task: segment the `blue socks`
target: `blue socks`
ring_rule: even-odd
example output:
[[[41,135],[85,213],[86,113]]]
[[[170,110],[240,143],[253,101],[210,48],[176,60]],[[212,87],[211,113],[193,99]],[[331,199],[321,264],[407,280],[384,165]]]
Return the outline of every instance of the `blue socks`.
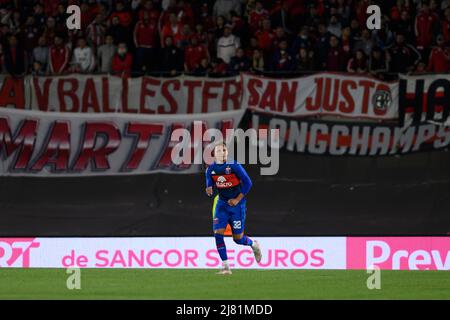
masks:
[[[224,235],[220,234],[215,234],[215,237],[217,250],[219,253],[220,257],[222,261],[226,261],[227,259],[227,255],[226,248],[224,240]]]
[[[218,234],[214,234],[216,243],[217,250],[219,254],[222,261],[227,261],[227,257],[226,246],[224,240],[224,235]],[[235,242],[236,243],[240,245],[251,246],[253,245],[253,241],[248,237],[245,235],[240,239],[234,240]]]
[[[248,246],[252,246],[253,242],[250,238],[245,235],[242,235],[244,236],[240,239],[235,240],[234,239],[235,243],[242,245]]]

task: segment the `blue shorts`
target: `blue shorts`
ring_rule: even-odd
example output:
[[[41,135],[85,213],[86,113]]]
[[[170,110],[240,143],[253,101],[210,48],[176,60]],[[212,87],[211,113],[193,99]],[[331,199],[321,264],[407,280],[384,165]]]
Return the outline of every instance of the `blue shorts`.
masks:
[[[215,205],[213,219],[213,230],[222,229],[226,228],[228,223],[231,226],[233,234],[241,234],[244,230],[246,214],[246,200],[239,202],[237,206],[231,206],[226,202],[219,199]]]

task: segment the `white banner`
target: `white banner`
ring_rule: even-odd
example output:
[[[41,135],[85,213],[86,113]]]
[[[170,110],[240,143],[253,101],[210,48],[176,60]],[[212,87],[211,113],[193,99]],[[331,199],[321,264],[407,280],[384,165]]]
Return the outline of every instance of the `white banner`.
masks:
[[[388,83],[369,77],[329,73],[319,73],[314,75],[295,79],[277,79],[263,78],[249,74],[243,75],[243,96],[242,101],[243,105],[255,110],[280,115],[303,116],[329,115],[343,117],[383,120],[392,120],[398,118],[398,82]]]
[[[0,267],[35,268],[66,268],[70,267],[91,268],[217,268],[221,267],[221,261],[215,246],[214,237],[157,237],[155,238],[36,238],[16,239],[12,238],[0,239]],[[251,248],[235,244],[231,237],[225,237],[228,259],[232,268],[281,269],[345,269],[346,263],[345,237],[328,237],[324,238],[314,237],[257,237],[262,247],[262,260],[259,265],[255,260]]]
[[[371,269],[375,266],[387,270],[450,270],[450,237],[251,237],[259,241],[262,249],[262,259],[259,264],[255,261],[252,250],[248,247],[235,244],[231,237],[225,237],[228,259],[232,268],[261,269],[355,269],[362,270]],[[127,237],[125,238],[0,238],[0,268],[67,268],[71,267],[88,268],[164,268],[170,269],[219,268],[221,263],[213,237]]]
[[[241,88],[240,77],[224,78],[216,79],[212,78],[180,76],[176,78],[153,78],[147,77],[133,78],[128,81],[126,90],[128,99],[127,106],[137,108],[139,113],[162,114],[181,114],[204,113],[229,111],[241,109]]]
[[[219,79],[181,76],[172,78],[162,78],[144,77],[125,79],[113,76],[103,75],[75,75],[52,77],[27,77],[25,87],[29,87],[31,92],[29,100],[25,105],[30,106],[32,110],[83,113],[104,113],[109,112],[151,114],[190,114],[220,112],[237,110],[241,108],[241,88],[240,77],[223,78]],[[14,105],[21,105],[21,103],[14,103]]]
[[[223,130],[236,128],[245,110],[192,115],[168,115],[98,114],[79,114],[17,110],[0,107],[0,175],[31,176],[83,176],[129,174],[141,174],[159,172],[193,173],[203,170],[201,164],[197,165],[186,164],[174,165],[171,156],[171,151],[178,142],[171,141],[172,132],[179,128],[185,128],[191,131],[195,139],[191,144],[192,155],[202,151],[204,145],[210,143],[202,140],[202,131],[211,128]],[[195,135],[197,128],[194,123],[200,124],[200,136]]]

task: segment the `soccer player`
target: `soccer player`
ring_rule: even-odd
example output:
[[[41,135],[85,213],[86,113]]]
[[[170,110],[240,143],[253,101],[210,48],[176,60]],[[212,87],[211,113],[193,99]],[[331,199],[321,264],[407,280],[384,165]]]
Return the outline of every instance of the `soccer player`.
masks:
[[[252,186],[251,180],[241,164],[234,161],[227,161],[228,155],[228,151],[225,143],[218,143],[214,149],[214,155],[215,161],[206,169],[206,194],[211,197],[216,188],[219,198],[215,206],[213,220],[213,227],[217,249],[223,264],[221,271],[217,274],[231,274],[230,266],[227,260],[227,254],[224,239],[225,229],[229,223],[232,229],[233,239],[237,244],[251,247],[253,251],[256,261],[259,263],[262,257],[260,247],[257,241],[252,240],[244,234],[244,229],[246,214],[246,201],[245,197]]]

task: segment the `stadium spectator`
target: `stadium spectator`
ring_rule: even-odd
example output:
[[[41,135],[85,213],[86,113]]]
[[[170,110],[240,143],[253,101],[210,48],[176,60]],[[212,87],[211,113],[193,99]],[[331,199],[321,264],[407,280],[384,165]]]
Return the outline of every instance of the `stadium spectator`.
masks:
[[[252,53],[252,58],[250,68],[251,71],[257,73],[261,73],[265,71],[265,66],[264,57],[262,51],[258,49],[255,49]]]
[[[278,48],[274,51],[272,58],[270,67],[272,71],[278,71],[280,70],[285,72],[294,70],[295,68],[295,62],[293,58],[288,51],[289,49],[287,40],[283,40],[278,44]]]
[[[361,36],[360,40],[355,43],[353,48],[353,52],[355,52],[359,50],[362,50],[366,56],[370,55],[373,45],[373,41],[369,30],[368,29],[364,29],[361,34]]]
[[[442,33],[444,37],[444,41],[448,44],[450,45],[450,4],[449,6],[445,11],[445,19],[442,24]]]
[[[351,39],[352,43],[354,43],[360,40],[361,36],[361,29],[359,21],[356,19],[352,19],[350,24],[351,34]]]
[[[73,55],[78,37],[84,37],[96,56],[104,44],[106,34],[112,35],[115,43],[125,42],[133,59],[136,77],[144,72],[164,71],[160,62],[165,54],[166,66],[172,71],[183,72],[184,58],[190,55],[187,50],[191,51],[191,37],[196,36],[198,43],[204,45],[208,55],[214,58],[210,65],[202,56],[185,70],[195,74],[226,75],[236,66],[229,66],[237,48],[242,46],[251,72],[275,71],[281,56],[280,43],[287,40],[288,46],[286,60],[281,64],[285,71],[290,64],[294,71],[309,72],[308,67],[323,71],[329,65],[335,71],[346,71],[348,57],[362,49],[368,58],[368,70],[379,77],[384,71],[393,73],[415,71],[420,59],[426,64],[425,70],[432,72],[442,72],[445,68],[439,47],[431,48],[438,34],[442,34],[445,46],[450,44],[450,1],[446,0],[392,0],[378,3],[382,6],[381,30],[369,30],[365,27],[367,16],[365,10],[372,0],[282,0],[278,1],[258,0],[202,0],[198,1],[174,0],[67,0],[63,1],[51,0],[13,1],[0,0],[0,41],[6,53],[9,37],[15,34],[26,54],[26,61],[34,62],[34,49],[39,47],[39,38],[45,37],[50,48],[55,50],[53,42],[56,34],[66,40],[66,44],[52,53],[61,54],[60,61],[65,61],[65,47],[70,48],[69,56]],[[68,30],[66,26],[66,7],[72,4],[80,5],[82,30]],[[115,49],[110,45],[103,50],[98,67],[89,72],[111,70],[111,53]],[[166,37],[171,37],[172,45],[177,47],[176,54],[181,56],[181,67],[172,61],[172,47],[163,51]],[[330,35],[336,36],[338,46],[330,48]],[[35,74],[41,74],[36,65],[24,70]],[[334,56],[335,51],[343,52],[343,56]],[[39,68],[45,68],[45,61],[41,61]],[[313,67],[306,57],[311,55]],[[396,40],[403,36],[403,44]],[[216,74],[214,68],[220,69]],[[253,59],[255,51],[257,58]]]
[[[199,43],[197,35],[193,35],[190,40],[190,45],[185,48],[184,65],[186,72],[193,72],[198,69],[202,60],[205,59],[209,62],[209,56],[208,51],[205,45]]]
[[[175,75],[183,71],[184,65],[184,57],[182,52],[179,48],[174,45],[172,37],[166,36],[164,46],[161,53],[161,68],[164,74]]]
[[[23,44],[24,48],[27,52],[31,53],[34,48],[38,44],[38,40],[40,36],[42,33],[42,29],[36,24],[35,19],[33,16],[29,16],[26,21],[24,27],[21,31],[17,36],[23,39]]]
[[[56,25],[56,20],[52,17],[48,17],[47,22],[46,20],[46,25],[44,30],[43,35],[45,38],[47,43],[52,44],[52,42],[57,32]]]
[[[212,71],[212,75],[215,76],[227,76],[228,74],[228,70],[227,72],[228,66],[221,58],[215,58],[217,59],[213,59],[211,63]]]
[[[422,51],[428,48],[432,45],[433,35],[437,29],[439,17],[435,13],[430,11],[430,8],[428,2],[422,2],[422,6],[415,20],[415,26],[416,44],[418,50]]]
[[[271,20],[267,19],[262,20],[262,21],[260,30],[256,32],[255,36],[258,42],[258,44],[259,48],[263,51],[265,55],[268,55],[273,48],[273,43],[275,36],[273,33],[271,26]]]
[[[405,43],[405,36],[399,32],[396,36],[396,41],[394,45],[388,49],[388,56],[390,68],[391,71],[399,73],[404,73],[408,72],[413,71],[418,63],[422,59],[420,54],[412,45]]]
[[[389,47],[394,43],[394,38],[395,40],[394,34],[389,28],[387,23],[382,22],[381,29],[377,30],[373,30],[372,33],[373,46],[376,46],[384,50],[385,49]]]
[[[34,5],[34,12],[33,16],[34,20],[38,26],[44,26],[46,22],[46,15],[44,11],[44,9],[41,3],[40,4],[39,2]]]
[[[8,25],[9,29],[9,30],[12,34],[16,34],[19,33],[22,26],[22,16],[20,11],[10,11],[1,19],[1,23]]]
[[[154,70],[156,66],[155,62],[157,58],[159,44],[157,23],[155,20],[151,20],[148,11],[144,11],[142,19],[139,21],[137,23],[134,30],[134,43],[136,48],[135,59],[135,70],[138,72],[150,72]]]
[[[81,30],[82,34],[86,34],[86,30],[89,25],[94,20],[94,16],[92,10],[91,12],[90,7],[86,2],[82,2],[80,5],[81,16],[80,21],[81,19]]]
[[[147,14],[150,20],[151,21],[157,23],[159,19],[160,15],[159,9],[155,8],[154,4],[152,0],[145,0],[142,5],[138,12],[138,20],[142,20],[144,19],[144,15]]]
[[[165,39],[168,37],[171,37],[173,42],[178,46],[180,40],[181,42],[183,25],[179,22],[177,17],[175,13],[170,13],[168,22],[164,25],[161,31],[161,46],[163,47],[165,43]]]
[[[301,48],[310,48],[312,44],[309,35],[309,31],[307,27],[303,27],[300,31],[296,38],[294,40],[291,47],[291,51],[293,54],[297,54]]]
[[[445,73],[450,71],[450,47],[446,46],[443,35],[438,35],[436,42],[437,45],[432,49],[429,59],[427,70],[430,72]]]
[[[128,52],[127,44],[123,42],[118,44],[117,51],[113,58],[112,63],[112,74],[121,77],[125,78],[129,78],[131,75],[133,62],[133,58],[132,54]]]
[[[34,76],[45,76],[47,74],[44,68],[40,62],[39,61],[35,61],[32,63],[32,67],[31,74]]]
[[[206,45],[208,41],[207,34],[204,30],[204,26],[202,24],[198,23],[195,27],[195,33],[198,39],[199,43],[205,44]]]
[[[112,35],[114,39],[116,44],[123,42],[129,44],[130,42],[129,33],[126,29],[121,23],[120,25],[120,20],[118,16],[114,16],[116,17],[111,18],[111,23],[109,27],[106,32],[107,33]]]
[[[353,48],[353,42],[351,36],[351,31],[350,27],[344,27],[342,31],[341,42],[341,46],[346,55],[351,55]]]
[[[327,54],[327,58],[325,68],[329,71],[344,71],[347,64],[347,60],[346,55],[339,43],[338,39],[335,35],[331,35],[329,42],[329,48]]]
[[[287,50],[280,50],[279,58],[276,59],[273,67],[274,71],[278,71],[287,73],[292,71],[295,70],[295,63],[292,57]]]
[[[294,29],[294,25],[293,18],[289,10],[289,5],[287,1],[283,1],[282,4],[274,9],[273,10],[270,16],[271,22],[274,28],[275,27],[280,27],[284,29],[288,34],[292,34]]]
[[[399,33],[404,34],[408,43],[414,43],[415,39],[414,32],[415,34],[414,27],[414,22],[411,18],[411,16],[409,12],[405,10],[401,12],[400,19],[399,21],[393,21],[391,24],[391,28],[395,33]],[[384,25],[387,26],[387,24]]]
[[[4,49],[3,56],[4,64],[5,68],[9,75],[15,77],[19,77],[24,75],[27,69],[27,61],[26,54],[21,43],[19,42],[18,38],[14,35],[10,35],[8,39],[7,45]]]
[[[249,58],[245,55],[244,50],[241,48],[237,48],[236,51],[235,56],[231,58],[228,68],[228,72],[231,74],[236,75],[240,73],[241,72],[245,72],[249,70],[250,68],[250,62]]]
[[[354,56],[350,59],[347,65],[347,72],[351,73],[355,73],[364,74],[368,72],[368,67],[367,60],[365,52],[361,49],[360,49],[355,52]]]
[[[97,57],[97,59],[98,71],[102,73],[110,73],[112,70],[112,60],[117,50],[117,48],[114,44],[114,40],[112,36],[113,35],[106,35],[105,39],[105,43],[98,48]]]
[[[234,11],[238,14],[241,15],[242,11],[242,4],[241,0],[216,0],[214,5],[213,8],[213,15],[215,16],[219,16],[219,15],[223,16],[228,19],[232,18],[231,17],[229,12]]]
[[[249,14],[248,18],[249,28],[251,33],[254,33],[258,30],[261,23],[264,19],[269,19],[269,12],[265,9],[264,9],[262,1],[256,1],[255,3],[255,7]]]
[[[71,65],[71,71],[73,72],[88,73],[93,71],[95,67],[95,56],[93,50],[88,46],[85,38],[80,38],[78,41],[78,46],[74,49],[73,54]]]
[[[316,41],[314,47],[315,52],[315,56],[316,56],[318,61],[317,62],[321,70],[322,69],[326,67],[326,63],[328,56],[328,51],[330,39],[330,35],[326,28],[325,24],[322,23],[318,25],[318,33],[316,37]]]
[[[206,76],[210,73],[212,72],[212,67],[208,59],[204,58],[200,61],[200,62],[199,66],[195,69],[194,74],[197,76]]]
[[[370,74],[376,77],[383,79],[384,77],[384,73],[387,72],[388,68],[388,63],[385,52],[380,48],[378,47],[374,47],[370,56],[369,61],[369,70]]]
[[[415,69],[411,72],[414,74],[423,74],[427,72],[427,66],[425,62],[421,60],[421,61],[418,62],[414,68]]]
[[[65,45],[61,36],[55,36],[53,46],[50,47],[49,64],[49,72],[56,75],[61,74],[65,71],[68,65],[69,61],[70,52],[69,48]]]
[[[90,23],[86,29],[86,34],[87,44],[93,49],[95,54],[97,51],[99,46],[101,46],[104,42],[105,35],[106,33],[107,27],[104,22],[104,18],[102,14],[97,14],[94,20]]]
[[[235,54],[237,48],[240,47],[240,39],[232,34],[232,25],[227,24],[224,29],[224,33],[222,37],[218,40],[217,45],[217,57],[220,58],[227,64],[231,61],[230,60]]]
[[[339,38],[341,36],[342,32],[342,26],[338,19],[337,15],[332,15],[334,16],[331,16],[327,29],[330,34],[334,35]]]
[[[311,71],[315,70],[314,51],[309,51],[306,47],[300,47],[298,51],[298,53],[296,57],[296,68],[297,70],[302,72]]]
[[[279,27],[277,27],[274,32],[273,45],[274,48],[277,48],[282,41],[286,41],[286,43],[289,47],[290,40],[288,36],[285,32],[283,28]]]
[[[114,19],[116,17],[120,18],[119,19],[119,23],[128,30],[131,25],[132,21],[132,16],[131,14],[126,8],[123,1],[117,1],[115,5],[115,9],[112,13],[110,17],[110,19]]]
[[[66,12],[66,8],[64,4],[60,3],[59,3],[56,10],[56,14],[54,16],[56,24],[56,26],[58,34],[61,34],[66,31],[66,24],[68,16],[68,15]]]
[[[183,24],[182,27],[181,34],[177,44],[176,45],[183,50],[185,50],[190,43],[190,39],[193,34],[189,24]]]
[[[40,37],[38,42],[38,46],[33,49],[32,58],[32,63],[38,63],[41,69],[39,71],[45,74],[46,70],[47,71],[49,59],[49,48],[47,45],[47,40],[45,36],[41,36],[43,37]],[[36,72],[37,71],[35,67],[34,65],[33,68]]]

